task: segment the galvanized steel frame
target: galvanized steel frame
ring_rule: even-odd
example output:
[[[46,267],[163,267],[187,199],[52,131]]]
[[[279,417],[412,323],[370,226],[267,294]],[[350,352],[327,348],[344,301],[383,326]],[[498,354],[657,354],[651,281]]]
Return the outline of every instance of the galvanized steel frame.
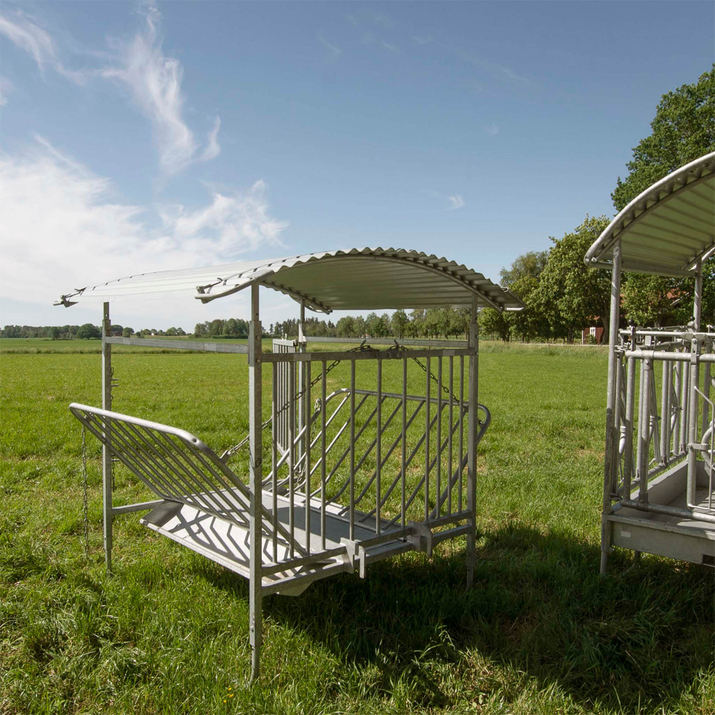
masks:
[[[103,526],[107,571],[112,571],[112,520],[117,515],[150,510],[142,522],[173,538],[161,525],[168,519],[180,517],[184,507],[248,531],[250,552],[247,569],[194,545],[187,545],[249,578],[251,677],[258,678],[262,640],[262,597],[272,593],[297,594],[316,579],[356,568],[364,578],[368,563],[412,550],[430,552],[440,542],[463,535],[467,537],[467,584],[471,587],[475,566],[477,445],[489,424],[489,412],[478,403],[478,360],[477,295],[473,297],[468,340],[447,342],[413,341],[411,349],[308,352],[303,327],[305,312],[302,305],[298,346],[271,353],[263,353],[259,303],[259,283],[251,285],[251,319],[248,345],[220,345],[181,340],[126,339],[111,336],[109,303],[104,303],[102,327],[102,409],[73,404],[72,411],[103,444]],[[180,430],[112,412],[112,346],[116,344],[214,352],[247,353],[249,384],[249,484],[245,487],[225,463],[196,438]],[[271,438],[271,467],[267,473],[263,466],[262,375],[264,364],[273,371],[272,414],[274,427],[281,391],[301,395],[287,414],[288,447],[279,458],[276,439]],[[119,460],[142,479],[141,469],[158,498],[137,504],[113,506],[112,460]],[[327,395],[327,363],[336,360],[349,362],[350,386]],[[426,359],[425,396],[408,394],[408,359]],[[377,369],[376,390],[365,390],[357,384],[356,365],[372,361]],[[398,361],[403,389],[398,393],[383,390],[383,366]],[[331,480],[343,463],[348,465],[348,478],[335,494],[329,495]],[[424,453],[423,477],[408,489],[407,472]],[[341,435],[348,435],[349,446],[329,469],[328,458]],[[359,489],[355,477],[375,455],[375,473]],[[321,375],[319,412],[312,410],[311,375]],[[334,546],[328,530],[343,521],[347,534]],[[366,422],[358,414],[369,399],[375,404]],[[392,495],[396,496],[400,507],[389,515],[384,512]],[[189,465],[192,458],[180,451],[200,455],[199,472]],[[284,525],[277,516],[284,503],[289,519]],[[375,495],[372,507],[358,509],[373,491]],[[278,470],[286,463],[289,472],[287,481],[280,479]],[[397,432],[387,443],[382,438],[393,425]],[[338,425],[339,437],[327,439],[333,425]],[[338,413],[345,408],[348,416],[340,427]],[[412,519],[411,511],[421,504],[422,515]],[[177,447],[162,442],[169,437],[182,443]],[[333,414],[327,414],[330,403],[340,400]],[[387,466],[397,454],[399,469]],[[358,452],[358,442],[367,440],[367,447]],[[319,546],[313,546],[311,533],[317,534]],[[480,425],[478,413],[481,408],[486,416]],[[376,425],[374,440],[366,435]]]

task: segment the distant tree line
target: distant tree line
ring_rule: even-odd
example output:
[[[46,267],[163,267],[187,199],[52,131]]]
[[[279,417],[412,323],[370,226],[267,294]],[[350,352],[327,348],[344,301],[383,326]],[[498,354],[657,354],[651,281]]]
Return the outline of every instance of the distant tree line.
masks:
[[[81,325],[49,326],[32,326],[6,325],[0,332],[0,338],[47,338],[55,340],[84,339],[101,339],[101,327],[90,323]],[[127,327],[117,324],[112,324],[111,331],[113,336],[133,337],[146,337],[151,335],[164,336],[184,336],[188,334],[181,328],[172,327],[167,330],[145,329],[134,331],[131,327]]]

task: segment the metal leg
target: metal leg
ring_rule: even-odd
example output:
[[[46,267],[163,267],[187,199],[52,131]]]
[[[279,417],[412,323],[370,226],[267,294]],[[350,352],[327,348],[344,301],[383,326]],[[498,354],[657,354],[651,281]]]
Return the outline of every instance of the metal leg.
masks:
[[[108,574],[112,574],[112,523],[113,517],[112,510],[113,504],[112,457],[108,446],[103,444],[102,454],[103,476],[103,539],[105,552],[106,570]],[[106,410],[112,410],[112,384],[111,343],[106,342],[106,337],[111,337],[111,325],[109,307],[109,302],[104,302],[103,307],[102,336],[102,408]],[[109,433],[110,427],[106,426],[106,439],[111,440]]]
[[[251,288],[251,317],[249,339],[249,406],[250,440],[250,567],[249,594],[249,616],[250,642],[252,653],[251,680],[258,679],[260,672],[260,656],[262,641],[262,514],[261,508],[263,475],[262,470],[262,334],[259,316],[259,284],[253,284]]]
[[[476,469],[477,447],[476,440],[478,428],[478,345],[477,302],[475,297],[472,307],[469,331],[469,347],[474,351],[469,358],[469,397],[468,434],[467,509],[470,513],[469,521],[470,529],[467,535],[466,563],[467,571],[467,590],[472,589],[476,556]]]
[[[613,264],[611,286],[611,299],[609,323],[609,351],[607,401],[605,461],[602,513],[600,574],[605,576],[608,566],[608,562],[612,541],[612,526],[607,517],[612,513],[611,492],[617,472],[619,453],[619,436],[617,426],[615,422],[615,407],[618,396],[616,392],[616,344],[618,335],[620,308],[621,258],[620,241],[613,247]]]

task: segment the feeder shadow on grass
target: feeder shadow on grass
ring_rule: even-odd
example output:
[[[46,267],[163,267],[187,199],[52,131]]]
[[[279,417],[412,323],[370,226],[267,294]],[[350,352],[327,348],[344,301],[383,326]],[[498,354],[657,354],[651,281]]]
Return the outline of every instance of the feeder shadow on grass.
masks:
[[[599,549],[568,534],[544,533],[524,525],[512,523],[481,536],[473,590],[465,591],[464,552],[430,559],[418,554],[372,565],[365,580],[347,574],[316,582],[299,598],[271,597],[264,600],[264,613],[274,622],[305,633],[346,662],[378,674],[373,685],[388,694],[396,682],[408,682],[413,698],[424,707],[449,707],[457,691],[449,685],[457,681],[460,700],[508,688],[496,671],[523,674],[541,690],[556,686],[586,709],[598,706],[628,711],[674,701],[715,661],[713,650],[713,574],[702,567],[647,557],[635,568],[630,554],[615,553],[609,578],[598,578]],[[232,575],[221,576],[214,571],[205,573],[220,586],[245,594]]]

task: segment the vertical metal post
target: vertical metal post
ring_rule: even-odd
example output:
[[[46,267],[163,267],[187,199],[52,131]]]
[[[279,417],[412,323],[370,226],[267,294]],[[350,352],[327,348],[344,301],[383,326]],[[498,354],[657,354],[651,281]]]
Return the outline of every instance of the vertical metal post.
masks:
[[[689,506],[694,504],[696,488],[697,466],[697,455],[694,446],[698,439],[699,384],[700,342],[697,337],[693,337],[691,344],[689,402],[688,458],[688,470],[686,502]],[[698,261],[696,269],[693,317],[693,327],[696,332],[700,330],[702,294],[702,261]]]
[[[407,522],[406,517],[406,480],[407,432],[406,426],[407,412],[407,358],[403,358],[402,369],[402,421],[401,444],[401,525],[404,529]]]
[[[381,443],[382,431],[382,362],[378,357],[377,364],[377,380],[376,427],[376,490],[375,507],[376,531],[377,535],[381,535],[381,475],[382,447]]]
[[[248,357],[249,379],[250,509],[250,570],[249,599],[250,641],[252,652],[251,680],[258,679],[260,671],[260,656],[262,641],[262,467],[262,337],[259,310],[259,285],[255,282],[251,287],[251,318],[249,330],[249,352]]]
[[[297,352],[306,352],[307,344],[305,333],[305,304],[301,300],[300,307],[300,315],[298,323],[298,343]],[[304,400],[298,400],[298,434],[300,434],[306,424],[306,412]],[[298,391],[302,393],[305,388],[305,367],[303,363],[299,362],[297,367],[298,373]],[[297,446],[297,456],[296,463],[300,465],[304,455],[303,446],[301,441]],[[291,396],[291,400],[294,400],[294,392]]]
[[[112,459],[110,451],[107,445],[103,443],[102,452],[103,496],[103,540],[105,552],[106,573],[111,574],[112,570],[112,540],[113,500]],[[102,409],[112,410],[112,348],[111,343],[107,342],[106,338],[111,336],[111,325],[109,303],[105,302],[103,306],[102,335]],[[105,421],[105,438],[111,440],[109,424]]]
[[[426,386],[425,391],[426,395],[425,414],[426,418],[425,425],[425,479],[424,502],[424,520],[427,521],[429,517],[430,476],[430,449],[431,431],[430,427],[431,387],[431,366],[429,355],[426,359]]]
[[[321,549],[326,550],[326,463],[327,459],[326,446],[326,413],[327,407],[326,390],[327,376],[325,359],[321,363],[321,461],[321,513],[320,518],[321,528]]]
[[[473,582],[476,551],[476,490],[477,468],[477,448],[476,439],[478,428],[478,326],[477,322],[478,306],[478,299],[474,295],[471,311],[468,340],[468,346],[470,350],[469,361],[469,387],[468,440],[467,491],[467,509],[469,513],[468,524],[471,528],[467,534],[467,589],[471,588]]]
[[[618,451],[618,434],[615,422],[615,402],[618,398],[615,388],[616,352],[620,313],[621,259],[621,241],[617,241],[613,249],[613,262],[611,282],[611,299],[609,323],[609,351],[607,397],[606,435],[603,498],[602,509],[600,574],[606,574],[612,537],[611,526],[608,517],[612,513],[611,491],[614,480],[614,468],[617,469]]]

